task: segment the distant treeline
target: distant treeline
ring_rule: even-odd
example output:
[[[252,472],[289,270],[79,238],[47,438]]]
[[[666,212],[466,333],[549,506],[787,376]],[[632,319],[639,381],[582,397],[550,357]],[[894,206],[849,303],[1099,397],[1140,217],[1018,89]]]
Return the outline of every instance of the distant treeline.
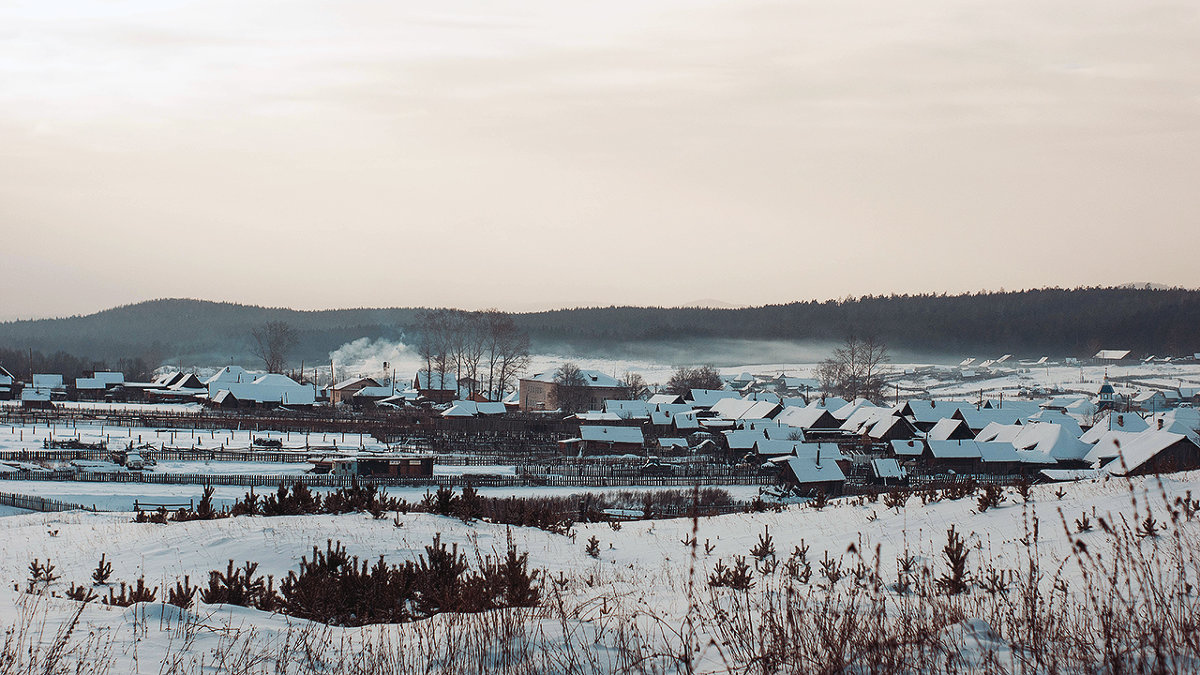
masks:
[[[536,340],[581,343],[668,341],[709,338],[792,341],[838,341],[850,335],[877,335],[893,348],[927,354],[1001,350],[1021,355],[1049,354],[1087,356],[1107,347],[1162,354],[1179,354],[1200,351],[1200,291],[1180,289],[1152,290],[1124,288],[1047,289],[967,294],[865,296],[852,299],[802,302],[737,309],[615,307],[556,311],[524,315],[517,320]]]
[[[1052,289],[951,295],[900,295],[803,302],[738,309],[613,307],[563,310],[515,315],[517,325],[529,333],[534,351],[564,347],[610,355],[653,346],[719,340],[791,342],[836,342],[851,334],[879,336],[895,350],[920,354],[1011,353],[1020,356],[1087,356],[1102,348],[1131,349],[1138,353],[1180,354],[1200,352],[1200,291],[1177,289],[1088,288]],[[286,321],[296,328],[299,340],[292,359],[319,363],[342,344],[362,337],[401,339],[413,344],[420,329],[421,308],[361,309],[306,311],[177,299],[151,301],[71,318],[0,323],[0,364],[25,371],[28,347],[44,353],[84,354],[95,360],[140,359],[148,363],[176,362],[219,364],[233,361],[250,363],[250,329],[267,321]]]
[[[65,383],[71,384],[77,378],[86,376],[97,371],[115,371],[124,373],[127,381],[147,381],[151,378],[154,367],[140,357],[100,360],[78,356],[61,351],[46,354],[37,350],[25,350],[0,347],[0,365],[6,368],[16,379],[27,382],[31,373],[63,374]]]

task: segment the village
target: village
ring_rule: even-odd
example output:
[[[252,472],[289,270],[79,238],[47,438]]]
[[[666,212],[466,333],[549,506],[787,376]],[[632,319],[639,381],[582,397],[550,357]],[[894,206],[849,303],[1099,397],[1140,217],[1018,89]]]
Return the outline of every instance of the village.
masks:
[[[1065,481],[1174,472],[1200,468],[1200,356],[1135,358],[1126,350],[1102,350],[1090,359],[965,359],[956,366],[911,365],[887,368],[878,400],[838,398],[815,377],[741,371],[719,374],[718,387],[671,392],[648,386],[633,399],[627,382],[598,370],[573,368],[571,385],[564,383],[561,368],[523,375],[515,389],[494,402],[481,393],[477,382],[446,372],[420,370],[410,379],[354,376],[318,387],[301,376],[252,372],[232,364],[209,373],[166,371],[150,382],[127,382],[120,372],[98,372],[66,383],[61,375],[33,373],[24,383],[0,368],[0,421],[7,429],[0,439],[0,471],[9,480],[74,481],[142,480],[178,484],[271,485],[287,480],[334,486],[352,478],[393,485],[559,486],[564,487],[726,485],[756,486],[761,494],[776,498],[828,496],[965,481],[1004,483]],[[221,463],[221,471],[199,470],[187,462]]]

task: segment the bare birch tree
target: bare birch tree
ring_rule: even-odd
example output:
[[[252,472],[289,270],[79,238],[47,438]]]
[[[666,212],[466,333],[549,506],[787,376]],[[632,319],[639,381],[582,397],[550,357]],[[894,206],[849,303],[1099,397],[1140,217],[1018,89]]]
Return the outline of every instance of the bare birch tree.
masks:
[[[851,334],[834,352],[832,356],[821,363],[817,370],[817,376],[825,393],[836,395],[851,401],[862,398],[878,403],[883,400],[885,366],[890,360],[887,346],[876,335],[860,338]]]
[[[262,360],[266,369],[270,373],[281,373],[292,350],[298,342],[298,337],[294,328],[288,323],[281,321],[272,321],[256,327],[251,330],[251,335],[253,342],[251,350],[256,357]]]

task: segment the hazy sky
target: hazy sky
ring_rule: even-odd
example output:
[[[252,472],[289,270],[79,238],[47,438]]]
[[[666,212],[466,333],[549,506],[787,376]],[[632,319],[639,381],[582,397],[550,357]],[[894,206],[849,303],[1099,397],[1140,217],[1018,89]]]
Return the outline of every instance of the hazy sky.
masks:
[[[581,304],[681,304],[703,299],[749,304],[872,293],[969,290],[1149,281],[1200,286],[1200,4],[1194,0],[836,0],[779,2],[679,0],[138,1],[0,1],[0,319],[80,313],[143,299],[183,296],[305,308],[395,305],[499,306],[512,309]]]

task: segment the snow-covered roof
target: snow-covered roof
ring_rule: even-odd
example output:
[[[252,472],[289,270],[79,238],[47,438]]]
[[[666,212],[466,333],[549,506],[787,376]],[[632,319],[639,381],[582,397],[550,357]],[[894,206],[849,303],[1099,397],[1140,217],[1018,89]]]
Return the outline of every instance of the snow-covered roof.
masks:
[[[961,420],[948,418],[943,418],[938,421],[930,430],[927,435],[928,440],[947,440],[957,431],[961,428],[966,429],[965,425]]]
[[[783,380],[785,386],[790,389],[807,389],[811,391],[820,389],[820,384],[818,380],[811,378],[789,377],[784,375]]]
[[[300,385],[288,376],[276,373],[272,373],[263,375],[254,380],[253,384],[260,386],[293,387]]]
[[[677,413],[692,411],[691,405],[680,403],[670,403],[668,404],[657,404],[650,412],[650,420],[653,425],[670,425]]]
[[[691,410],[676,413],[673,417],[672,421],[675,427],[680,430],[691,430],[700,428],[699,420],[696,411]]]
[[[1017,449],[1031,449],[1045,453],[1059,461],[1082,460],[1092,448],[1081,440],[1062,425],[1042,422],[1033,422],[1025,426],[1012,442]]]
[[[685,449],[689,447],[686,439],[680,438],[676,438],[660,437],[658,440],[658,444],[660,448],[681,448]]]
[[[584,386],[614,388],[620,387],[621,383],[615,378],[601,371],[581,369],[579,371]],[[556,381],[556,377],[558,370],[555,369],[535,374],[525,379],[535,381],[552,383]]]
[[[39,389],[28,387],[21,390],[20,401],[36,402],[51,401],[51,391],[48,389]]]
[[[1049,409],[1045,409],[1032,416],[1027,419],[1031,422],[1041,422],[1061,425],[1077,438],[1083,434],[1082,428],[1075,418],[1065,413],[1055,410]]]
[[[284,375],[276,374],[263,375],[251,382],[244,371],[234,366],[241,373],[230,373],[231,380],[215,380],[211,378],[207,381],[209,398],[214,400],[221,390],[229,390],[236,400],[264,403],[279,403],[285,405],[314,405],[316,398],[316,390],[313,384],[300,384]]]
[[[1011,442],[1016,439],[1024,427],[1019,424],[1004,424],[993,422],[984,427],[976,436],[975,440],[985,442],[996,441]]]
[[[964,401],[943,401],[914,399],[907,402],[906,407],[911,411],[913,420],[919,423],[933,423],[951,417],[956,410],[961,407],[967,407],[974,408],[974,404]]]
[[[614,413],[623,419],[648,419],[654,406],[647,401],[637,400],[628,400],[606,399],[604,402],[604,411],[610,413]]]
[[[122,373],[116,372],[97,372],[90,378],[77,378],[75,385],[76,389],[87,390],[101,390],[110,386],[124,384],[124,377]]]
[[[1094,409],[1090,397],[1081,395],[1065,395],[1052,398],[1040,404],[1043,409],[1056,410],[1062,410],[1068,412],[1076,412],[1078,413],[1089,412]]]
[[[364,386],[356,390],[353,395],[355,398],[364,399],[375,398],[380,399],[392,396],[397,390],[389,384],[388,385],[368,386]]]
[[[729,430],[723,432],[729,449],[735,451],[748,451],[754,448],[755,445],[758,441],[770,438],[766,434],[757,431],[743,430]]]
[[[1010,443],[994,441],[992,442],[982,442],[976,441],[975,443],[979,450],[981,460],[985,463],[990,463],[1009,462],[1016,463],[1022,460],[1015,447]]]
[[[889,478],[902,479],[907,476],[906,470],[900,466],[898,461],[893,458],[879,458],[872,460],[872,468],[876,477],[881,478]]]
[[[616,426],[586,425],[580,427],[580,437],[586,442],[601,442],[644,445],[644,438],[640,427],[624,426]]]
[[[474,417],[477,411],[471,407],[463,404],[471,402],[465,401],[459,401],[440,414],[444,417]]]
[[[342,381],[327,388],[339,391],[344,391],[350,389],[355,390],[367,387],[379,387],[380,383],[373,378],[363,377]]]
[[[1041,411],[1043,404],[1047,402],[1043,400],[1015,400],[1011,399],[988,399],[986,408],[990,409],[1005,410],[1014,412],[1023,417],[1034,415]]]
[[[1119,413],[1111,412],[1080,436],[1080,440],[1090,444],[1097,443],[1108,431],[1117,431],[1138,432],[1148,429],[1150,425],[1137,414],[1129,413]]]
[[[1131,352],[1131,350],[1119,350],[1108,349],[1104,350],[1101,350],[1094,355],[1093,359],[1104,360],[1121,360],[1127,358]]]
[[[862,433],[868,428],[873,425],[878,421],[893,416],[891,410],[872,406],[863,406],[857,409],[849,417],[845,418],[839,428],[843,430],[858,434]]]
[[[756,438],[752,446],[759,455],[770,456],[777,456],[795,454],[799,446],[804,445],[803,441],[797,440],[775,439],[762,438],[761,436]]]
[[[64,387],[63,376],[60,374],[33,374],[31,386],[37,389],[59,389]]]
[[[668,404],[681,404],[683,401],[682,397],[674,394],[667,394],[661,393],[659,394],[655,394],[649,397],[648,402],[653,405]]]
[[[880,409],[875,404],[863,398],[860,398],[830,412],[838,419],[846,420],[862,409]]]
[[[1194,430],[1200,430],[1200,410],[1193,408],[1177,408],[1154,416],[1154,420],[1161,419],[1168,422],[1178,422]]]
[[[973,408],[961,408],[955,412],[955,417],[964,420],[969,428],[973,430],[979,430],[994,422],[1005,424],[1014,424],[1020,422],[1023,416],[1020,411],[1014,410],[1006,406],[1004,409],[986,408],[977,410]]]
[[[871,425],[867,433],[869,437],[876,439],[883,439],[889,432],[898,427],[902,427],[906,432],[911,432],[911,426],[909,422],[903,418],[897,415],[887,415],[889,416],[877,418],[875,422]]]
[[[1057,460],[1052,457],[1047,453],[1034,449],[1018,449],[1016,451],[1020,462],[1024,464],[1035,465],[1053,465],[1057,464]]]
[[[847,405],[848,401],[840,397],[834,396],[829,396],[822,398],[814,397],[808,406],[817,408],[835,411]]]
[[[1101,467],[1106,471],[1115,475],[1124,475],[1135,471],[1162,451],[1181,442],[1189,445],[1195,454],[1200,454],[1200,447],[1191,439],[1182,434],[1160,431],[1147,431],[1136,435],[1121,444],[1121,456]]]
[[[736,399],[740,399],[739,395],[735,391],[725,390],[692,389],[689,393],[688,397],[696,407],[706,408],[710,408],[719,401],[731,398]]]
[[[725,398],[715,402],[710,409],[716,416],[722,419],[739,420],[744,418],[753,419],[761,419],[770,417],[778,412],[779,404],[768,401],[755,401],[736,398]]]
[[[980,448],[976,442],[967,440],[960,441],[956,440],[926,442],[933,457],[939,459],[977,459],[981,457]]]
[[[442,417],[470,417],[478,415],[503,415],[508,411],[503,402],[478,402],[467,400],[457,400],[452,403],[451,407],[442,413]]]
[[[921,440],[909,439],[911,440],[894,440],[890,442],[891,447],[893,454],[903,457],[917,457],[924,453],[925,445]]]
[[[812,429],[818,424],[823,428],[835,428],[839,427],[839,422],[827,409],[807,407],[787,407],[774,418],[777,422],[794,427],[805,429]]]
[[[831,459],[821,458],[820,463],[817,462],[816,457],[800,456],[787,458],[786,465],[799,484],[809,483],[838,482],[845,481],[845,476],[836,462]]]
[[[573,416],[578,420],[588,422],[620,422],[623,418],[618,414],[614,412],[587,411],[577,413]]]
[[[204,385],[211,385],[219,383],[249,383],[254,379],[249,372],[239,366],[231,365],[222,368],[213,375],[204,381]]]
[[[1100,438],[1096,440],[1084,458],[1089,464],[1105,463],[1119,456],[1124,446],[1141,432],[1114,430],[1104,432]]]

